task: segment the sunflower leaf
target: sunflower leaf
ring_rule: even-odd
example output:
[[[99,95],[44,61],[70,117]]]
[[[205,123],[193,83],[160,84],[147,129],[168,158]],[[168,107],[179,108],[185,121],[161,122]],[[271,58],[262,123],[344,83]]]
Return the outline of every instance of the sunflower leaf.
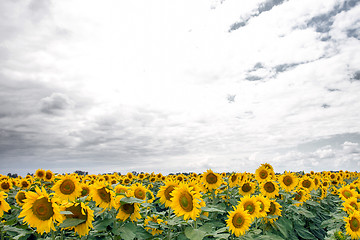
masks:
[[[126,203],[130,204],[135,203],[141,203],[145,201],[142,200],[137,198],[131,197],[125,197],[121,199],[120,202],[125,204]]]
[[[62,228],[74,227],[79,225],[80,224],[84,223],[86,220],[83,219],[69,218],[65,220],[59,225]]]
[[[199,229],[195,229],[191,227],[187,227],[185,230],[185,233],[186,237],[190,239],[191,240],[202,240],[205,236],[206,234],[207,233]]]

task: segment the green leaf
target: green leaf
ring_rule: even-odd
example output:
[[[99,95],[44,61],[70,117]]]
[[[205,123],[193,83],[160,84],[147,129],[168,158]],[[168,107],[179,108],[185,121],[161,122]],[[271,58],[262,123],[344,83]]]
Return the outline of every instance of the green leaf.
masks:
[[[83,219],[69,218],[65,220],[59,225],[62,228],[74,227],[80,224],[85,222],[86,220]]]
[[[122,203],[126,203],[130,204],[135,203],[141,203],[145,201],[137,198],[131,197],[124,197],[119,201]]]
[[[203,231],[207,233],[212,233],[213,231],[214,225],[210,223],[206,223],[202,226],[198,228],[202,231]]]
[[[315,207],[320,207],[321,206],[320,203],[310,200],[308,200],[304,203]]]
[[[310,232],[306,229],[304,228],[295,228],[296,233],[302,238],[305,239],[316,239],[316,237]]]
[[[274,222],[274,223],[276,227],[286,239],[289,237],[288,231],[292,230],[292,225],[291,221],[286,218],[282,217],[283,218],[278,219],[278,221]]]
[[[215,207],[202,207],[201,210],[207,212],[213,212],[224,213],[225,211]]]
[[[185,232],[186,237],[187,237],[191,240],[202,240],[205,236],[206,234],[207,233],[199,229],[195,229],[191,227],[187,227],[184,232]]]
[[[268,234],[256,237],[258,238],[256,239],[263,240],[284,240],[283,238],[279,236],[274,234],[268,233]]]
[[[301,207],[299,207],[297,212],[302,215],[306,217],[307,218],[312,218],[316,216],[311,212]]]
[[[120,237],[125,240],[133,240],[136,236],[136,235],[129,227],[123,226],[120,229]]]

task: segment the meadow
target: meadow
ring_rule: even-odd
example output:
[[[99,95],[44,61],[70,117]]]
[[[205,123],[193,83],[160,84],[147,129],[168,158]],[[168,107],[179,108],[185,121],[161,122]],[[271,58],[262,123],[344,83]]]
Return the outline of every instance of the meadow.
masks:
[[[264,163],[253,173],[242,172],[218,173],[211,170],[198,174],[194,173],[166,175],[159,173],[129,173],[122,175],[118,173],[108,174],[90,175],[80,172],[69,174],[56,174],[49,170],[38,169],[35,174],[29,174],[23,177],[14,175],[0,175],[0,225],[1,239],[14,239],[18,240],[35,239],[106,239],[110,240],[121,239],[129,240],[138,239],[248,239],[270,240],[293,239],[318,239],[339,240],[360,238],[360,219],[359,206],[360,192],[359,173],[346,171],[330,172],[286,172],[276,175],[272,165]]]

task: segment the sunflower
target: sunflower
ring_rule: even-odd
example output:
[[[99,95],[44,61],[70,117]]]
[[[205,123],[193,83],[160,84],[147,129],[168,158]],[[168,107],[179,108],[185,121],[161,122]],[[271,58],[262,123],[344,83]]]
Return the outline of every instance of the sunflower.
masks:
[[[12,190],[12,184],[10,180],[9,179],[5,179],[1,181],[0,184],[0,190],[6,192],[8,192],[11,188]]]
[[[360,237],[360,213],[359,211],[355,211],[355,212],[349,215],[349,217],[345,217],[344,220],[346,224],[345,229],[346,227],[346,233],[350,235],[352,239],[359,239]]]
[[[81,196],[81,193],[82,189],[78,180],[73,176],[70,175],[66,175],[56,182],[52,189],[59,198],[63,200],[70,201],[74,201],[77,197]]]
[[[90,192],[92,200],[96,201],[96,205],[104,209],[102,210],[104,211],[107,209],[112,209],[110,208],[114,207],[114,196],[115,194],[113,190],[108,187],[105,183],[101,182],[98,182],[93,185],[91,185],[91,189]]]
[[[71,214],[66,214],[64,215],[65,219],[75,219],[82,220],[84,221],[74,226],[64,229],[74,229],[74,230],[80,237],[88,234],[91,228],[93,228],[92,222],[94,221],[94,215],[93,210],[89,209],[91,208],[84,203],[83,202],[79,203],[68,203],[60,208],[63,211],[68,211],[73,213]]]
[[[348,214],[352,214],[354,211],[358,211],[360,206],[360,203],[357,202],[357,198],[353,197],[346,199],[344,203],[343,201],[343,208],[344,206],[343,210],[347,212]]]
[[[26,179],[22,179],[21,181],[20,179],[19,187],[23,188],[21,189],[26,189],[30,188],[31,184],[31,182],[30,181]]]
[[[259,195],[255,197],[255,200],[259,202],[260,204],[259,217],[266,217],[270,207],[270,200],[266,198],[266,197],[262,195]]]
[[[37,229],[36,231],[41,234],[44,232],[48,233],[52,230],[56,231],[54,224],[54,222],[63,222],[63,217],[60,213],[60,209],[57,203],[59,200],[56,198],[50,198],[49,195],[44,188],[40,189],[37,185],[34,192],[28,192],[24,195],[26,195],[25,203],[22,207],[22,211],[20,213],[18,217],[20,218],[24,217],[23,221],[27,223],[32,227]]]
[[[135,183],[137,184],[133,184],[130,188],[134,193],[134,197],[140,199],[144,201],[146,200],[146,195],[147,189],[140,183]]]
[[[261,193],[265,196],[269,198],[275,198],[279,193],[279,187],[277,183],[273,181],[265,181],[261,183],[260,188]]]
[[[313,181],[310,177],[306,176],[302,176],[304,177],[301,179],[300,178],[299,185],[300,187],[305,189],[310,192],[315,188],[315,185]]]
[[[296,176],[293,173],[285,171],[285,173],[278,178],[281,188],[288,192],[292,191],[297,185],[298,184],[298,180]]]
[[[202,174],[202,179],[203,183],[206,187],[208,189],[211,191],[213,189],[215,189],[221,186],[222,182],[222,178],[220,174],[215,173],[211,170],[210,169],[206,172]]]
[[[274,200],[270,200],[270,204],[269,211],[267,211],[267,216],[272,217],[270,218],[266,218],[266,222],[268,222],[273,223],[280,215],[281,217],[281,210],[282,206]]]
[[[53,182],[55,177],[54,173],[50,170],[47,170],[45,173],[45,175],[43,179],[46,181],[51,182]]]
[[[119,184],[120,185],[117,185],[114,189],[115,193],[118,194],[125,194],[129,189],[129,187]]]
[[[162,204],[165,204],[165,207],[169,207],[171,203],[172,199],[171,193],[178,185],[178,183],[172,180],[167,180],[164,186],[161,186],[157,194],[157,197],[159,197]]]
[[[338,190],[339,192],[339,196],[342,200],[346,201],[345,200],[352,197],[357,197],[358,195],[356,191],[357,190],[351,189],[349,185],[347,185],[343,187]]]
[[[36,178],[40,179],[44,179],[46,173],[45,170],[41,169],[37,169],[39,170],[36,170],[35,175]]]
[[[144,225],[146,230],[152,234],[154,236],[160,234],[164,231],[157,228],[147,226],[150,224],[151,221],[151,225],[154,226],[159,225],[164,222],[163,220],[158,218],[158,216],[153,214],[151,217],[149,215],[144,221]]]
[[[120,195],[115,198],[115,207],[118,211],[118,213],[116,217],[117,218],[123,221],[124,221],[129,218],[133,222],[139,220],[137,219],[141,219],[139,203],[125,203],[121,202],[121,199],[125,197],[124,195]],[[134,197],[134,192],[130,190],[126,192],[126,197]]]
[[[91,188],[87,183],[82,183],[80,184],[81,192],[80,197],[90,196]]]
[[[239,184],[239,175],[238,173],[235,173],[231,174],[228,180],[229,184],[229,186],[230,188],[234,187]]]
[[[254,193],[256,189],[255,188],[255,183],[253,182],[247,181],[240,187],[239,188],[239,194],[243,196],[245,196],[250,195]]]
[[[260,165],[263,166],[268,169],[272,171],[274,171],[273,167],[271,167],[273,166],[268,163],[264,163]]]
[[[252,222],[251,217],[246,210],[245,210],[241,207],[233,207],[233,211],[229,212],[228,219],[226,220],[227,226],[229,229],[229,231],[237,237],[244,235],[247,230],[249,230],[250,226]]]
[[[24,201],[26,198],[26,192],[22,191],[18,191],[15,197],[16,201],[17,202],[19,206],[23,206],[25,202]]]
[[[191,187],[184,183],[180,183],[178,187],[173,190],[170,194],[173,196],[170,206],[174,211],[174,212],[178,217],[183,216],[184,220],[188,220],[190,218],[194,220],[194,222],[198,216],[199,218],[201,211],[201,207],[205,206],[205,204],[200,193],[196,191]]]
[[[299,202],[294,204],[297,206],[300,206],[301,205],[307,200],[311,197],[311,196],[308,191],[302,188],[295,190],[295,194],[293,200],[297,201]]]
[[[258,202],[255,196],[249,197],[251,196],[244,196],[240,201],[237,207],[242,207],[245,211],[247,210],[252,220],[256,218],[262,216],[259,214],[260,210],[260,202]]]
[[[0,192],[0,218],[2,217],[4,212],[8,212],[11,208],[10,205],[4,200],[6,199],[8,195],[4,192]]]
[[[260,166],[255,172],[255,178],[259,183],[265,181],[267,181],[273,178],[274,174],[271,170],[272,169],[269,169],[264,166]]]

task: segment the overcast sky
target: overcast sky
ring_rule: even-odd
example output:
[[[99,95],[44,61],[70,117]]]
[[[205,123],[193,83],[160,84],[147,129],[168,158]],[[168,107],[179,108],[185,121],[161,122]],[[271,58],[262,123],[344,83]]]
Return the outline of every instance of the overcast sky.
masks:
[[[0,173],[34,173],[38,168],[49,169],[60,173],[81,170],[91,173],[140,171],[151,172],[203,172],[210,168],[216,171],[254,172],[261,163],[268,162],[279,172],[285,171],[360,170],[360,0],[181,0],[134,0],[128,1],[106,0],[1,0],[0,8]]]

